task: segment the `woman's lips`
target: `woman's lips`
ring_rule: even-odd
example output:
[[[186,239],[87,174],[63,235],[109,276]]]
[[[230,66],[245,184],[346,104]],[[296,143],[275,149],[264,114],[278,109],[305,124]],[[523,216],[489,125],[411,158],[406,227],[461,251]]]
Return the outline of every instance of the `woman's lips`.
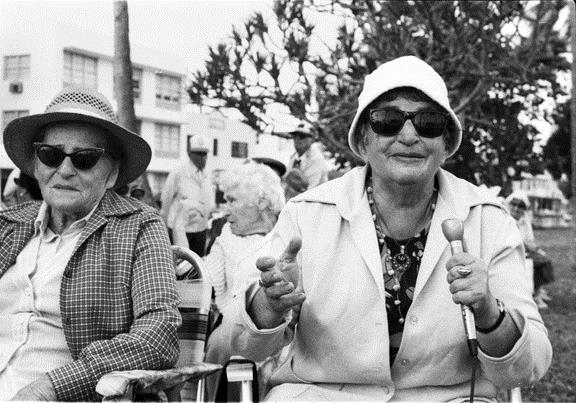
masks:
[[[75,191],[78,190],[74,187],[62,185],[54,185],[53,188],[59,190],[71,191]]]
[[[393,157],[403,161],[413,161],[420,160],[424,159],[424,156],[419,154],[408,154],[401,153],[397,154],[393,154]]]

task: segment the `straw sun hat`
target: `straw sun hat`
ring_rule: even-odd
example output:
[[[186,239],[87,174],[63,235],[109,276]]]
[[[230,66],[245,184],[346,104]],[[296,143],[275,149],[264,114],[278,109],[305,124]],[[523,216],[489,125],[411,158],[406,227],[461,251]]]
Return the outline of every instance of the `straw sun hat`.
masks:
[[[5,148],[8,155],[17,167],[27,174],[33,176],[33,169],[34,155],[33,142],[37,140],[37,135],[42,128],[51,123],[62,122],[84,122],[92,124],[102,129],[105,134],[112,138],[119,148],[120,162],[119,174],[114,187],[118,187],[133,181],[145,171],[151,159],[151,150],[146,141],[136,134],[121,127],[110,103],[103,95],[96,91],[90,89],[77,87],[67,87],[57,94],[47,107],[44,113],[21,117],[13,120],[7,125],[3,136]]]

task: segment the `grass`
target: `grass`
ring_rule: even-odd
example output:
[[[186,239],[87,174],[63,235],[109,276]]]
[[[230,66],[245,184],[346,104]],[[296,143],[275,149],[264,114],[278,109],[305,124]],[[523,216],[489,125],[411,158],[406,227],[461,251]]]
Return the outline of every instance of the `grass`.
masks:
[[[576,402],[576,269],[573,268],[576,254],[576,242],[573,229],[551,229],[547,230],[536,230],[535,235],[539,244],[553,260],[555,273],[555,281],[546,287],[552,299],[547,310],[540,311],[548,329],[554,355],[551,367],[545,376],[537,383],[528,388],[522,389],[523,401],[548,402]]]

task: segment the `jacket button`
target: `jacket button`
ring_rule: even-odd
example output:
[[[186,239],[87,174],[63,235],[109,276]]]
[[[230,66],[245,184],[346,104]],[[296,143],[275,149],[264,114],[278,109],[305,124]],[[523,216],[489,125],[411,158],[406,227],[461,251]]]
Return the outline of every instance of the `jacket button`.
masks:
[[[63,324],[68,325],[72,324],[71,323],[71,318],[69,317],[64,317],[63,320]]]
[[[72,275],[72,270],[70,268],[66,268],[68,269],[65,269],[64,274],[63,272],[64,277],[70,278]]]
[[[407,366],[409,364],[409,360],[407,359],[402,359],[400,363],[403,366]]]
[[[418,318],[414,315],[413,314],[410,318],[410,322],[412,325],[416,325],[418,322]]]

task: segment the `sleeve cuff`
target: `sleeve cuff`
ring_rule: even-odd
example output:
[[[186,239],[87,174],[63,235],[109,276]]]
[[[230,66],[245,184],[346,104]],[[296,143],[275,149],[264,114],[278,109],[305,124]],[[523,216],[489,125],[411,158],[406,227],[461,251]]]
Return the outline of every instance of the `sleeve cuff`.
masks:
[[[292,319],[292,312],[291,310],[284,315],[283,322],[279,325],[273,328],[267,329],[259,329],[254,323],[247,311],[248,306],[251,304],[260,287],[257,282],[255,282],[248,286],[247,291],[241,295],[244,300],[243,303],[239,304],[241,308],[240,314],[243,321],[251,333],[258,335],[272,335],[282,333]]]

